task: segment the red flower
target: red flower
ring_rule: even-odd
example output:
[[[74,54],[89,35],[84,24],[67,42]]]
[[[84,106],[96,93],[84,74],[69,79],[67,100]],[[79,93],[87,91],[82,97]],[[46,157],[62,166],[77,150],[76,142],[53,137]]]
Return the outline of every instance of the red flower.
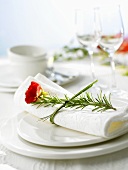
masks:
[[[41,94],[42,90],[41,86],[37,83],[33,81],[32,80],[31,84],[25,94],[25,101],[28,105],[29,104],[33,102],[37,101],[38,98]]]

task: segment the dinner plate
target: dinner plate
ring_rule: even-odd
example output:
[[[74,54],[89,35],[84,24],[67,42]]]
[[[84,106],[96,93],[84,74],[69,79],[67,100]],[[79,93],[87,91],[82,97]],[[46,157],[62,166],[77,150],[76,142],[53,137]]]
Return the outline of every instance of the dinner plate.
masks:
[[[111,137],[112,138],[105,138],[98,136],[91,135],[73,130],[69,129],[59,126],[49,123],[51,122],[45,121],[45,122],[40,120],[39,118],[33,115],[26,112],[22,112],[23,117],[19,120],[17,128],[17,131],[18,133],[23,139],[33,143],[46,146],[63,147],[69,147],[76,146],[89,145],[98,143],[106,141],[111,139],[117,137],[116,135]],[[123,99],[111,98],[111,100],[113,104],[114,107],[118,108],[122,108],[126,107],[128,101]]]
[[[127,147],[128,147],[128,133],[117,138],[109,141],[98,144],[86,146],[73,147],[67,148],[63,148],[49,147],[33,144],[22,139],[17,133],[17,119],[21,119],[22,115],[23,114],[21,114],[6,121],[2,127],[0,133],[2,144],[10,150],[19,154],[31,157],[47,159],[75,159],[91,157],[102,155],[118,151]]]
[[[24,139],[30,142],[37,144],[46,146],[63,147],[67,147],[80,146],[85,145],[94,144],[108,140],[110,140],[109,139],[101,137],[90,135],[72,130],[58,126],[54,125],[47,121],[44,122],[40,120],[36,117],[31,114],[30,114],[26,112],[21,113],[24,115],[19,121],[17,127],[17,131],[20,136]]]

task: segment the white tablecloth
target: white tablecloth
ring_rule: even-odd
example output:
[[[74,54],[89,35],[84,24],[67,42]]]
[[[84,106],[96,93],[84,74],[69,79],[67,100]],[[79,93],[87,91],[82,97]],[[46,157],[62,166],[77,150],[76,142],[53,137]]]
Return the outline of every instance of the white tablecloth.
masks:
[[[14,153],[5,148],[3,145],[0,145],[0,164],[7,164],[19,170],[122,170],[128,170],[128,148],[125,149],[117,152],[105,155],[94,157],[81,159],[73,160],[48,160],[31,158]],[[63,63],[60,67],[64,66],[68,68],[73,67],[71,68],[77,70],[83,75],[81,76],[73,82],[64,86],[64,87],[72,92],[76,92],[81,89],[79,88],[84,85],[90,81],[90,73],[89,66],[85,66],[87,65],[82,62],[79,63],[77,62],[73,63]],[[14,93],[0,93],[0,124],[1,126],[4,121],[4,120],[9,118],[16,114],[20,111],[20,109],[16,107],[14,107],[13,98]],[[110,72],[110,68],[102,68],[98,66],[96,68],[96,73],[98,77],[98,79],[102,80],[107,83],[111,85]],[[117,76],[118,87],[128,91],[128,77],[122,77],[118,75]],[[110,79],[109,83],[108,82]]]

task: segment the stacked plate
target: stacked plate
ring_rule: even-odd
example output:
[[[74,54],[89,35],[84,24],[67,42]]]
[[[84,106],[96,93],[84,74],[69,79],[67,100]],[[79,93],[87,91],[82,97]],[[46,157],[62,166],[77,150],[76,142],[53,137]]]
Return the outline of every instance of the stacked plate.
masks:
[[[18,87],[22,81],[21,79],[17,77],[16,72],[15,74],[14,69],[11,65],[7,64],[2,64],[4,65],[0,65],[0,92],[15,92]]]
[[[102,155],[120,150],[126,148],[128,145],[128,133],[121,136],[117,138],[112,139],[108,139],[100,137],[89,135],[57,126],[52,124],[48,122],[47,121],[43,122],[36,117],[26,112],[23,112],[5,122],[1,129],[1,137],[3,145],[14,152],[27,156],[31,157],[47,159],[73,159],[91,157],[95,156]]]

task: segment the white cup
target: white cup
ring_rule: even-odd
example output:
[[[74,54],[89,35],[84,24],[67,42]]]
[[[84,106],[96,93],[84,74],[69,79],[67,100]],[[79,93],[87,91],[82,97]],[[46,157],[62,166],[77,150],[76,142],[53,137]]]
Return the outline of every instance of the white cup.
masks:
[[[24,79],[29,76],[34,76],[38,73],[45,74],[45,72],[48,66],[48,60],[49,60],[47,56],[46,51],[41,47],[36,46],[22,45],[18,45],[20,46],[15,46],[8,49],[8,57],[16,75],[22,79]]]

